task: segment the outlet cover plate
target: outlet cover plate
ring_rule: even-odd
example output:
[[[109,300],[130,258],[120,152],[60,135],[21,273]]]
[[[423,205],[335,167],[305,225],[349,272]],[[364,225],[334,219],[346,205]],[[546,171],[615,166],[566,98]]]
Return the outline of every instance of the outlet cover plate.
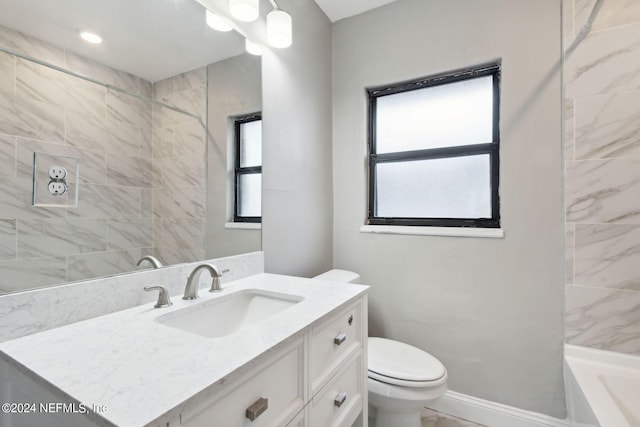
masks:
[[[34,152],[33,161],[33,184],[32,205],[36,207],[55,207],[74,208],[78,206],[79,168],[80,159],[75,157],[57,154],[41,152]],[[54,195],[49,192],[48,187],[50,181],[49,170],[51,166],[61,166],[67,169],[67,173],[65,180],[68,188],[67,192],[61,195]]]

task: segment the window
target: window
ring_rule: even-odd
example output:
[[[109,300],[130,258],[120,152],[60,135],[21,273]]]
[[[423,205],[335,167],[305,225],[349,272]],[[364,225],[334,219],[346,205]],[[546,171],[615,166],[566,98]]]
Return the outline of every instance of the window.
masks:
[[[396,225],[500,228],[498,183],[499,177],[499,94],[500,65],[492,65],[457,73],[431,77],[391,86],[369,89],[369,199],[368,220],[370,225]]]
[[[250,222],[257,223],[261,222],[262,157],[262,121],[260,113],[235,118],[234,124],[235,144],[235,193],[234,222]]]

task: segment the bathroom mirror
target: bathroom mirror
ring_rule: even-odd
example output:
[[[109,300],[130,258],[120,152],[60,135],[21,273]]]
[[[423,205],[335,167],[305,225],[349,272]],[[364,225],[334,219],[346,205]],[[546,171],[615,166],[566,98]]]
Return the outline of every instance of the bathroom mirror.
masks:
[[[166,265],[261,250],[259,223],[249,226],[234,224],[234,137],[232,124],[236,117],[261,112],[261,60],[244,52],[244,37],[233,31],[219,33],[205,24],[205,8],[194,0],[48,0],[0,0],[0,191],[4,195],[0,203],[0,294],[123,273],[152,265],[135,266],[141,256],[153,254]],[[79,159],[78,206],[73,207],[32,206],[34,153],[45,153],[47,161],[53,162],[70,158]],[[82,31],[91,31],[103,37],[102,44],[90,44],[78,37]],[[49,180],[46,174],[38,173],[38,180]],[[37,181],[42,189],[49,183]]]

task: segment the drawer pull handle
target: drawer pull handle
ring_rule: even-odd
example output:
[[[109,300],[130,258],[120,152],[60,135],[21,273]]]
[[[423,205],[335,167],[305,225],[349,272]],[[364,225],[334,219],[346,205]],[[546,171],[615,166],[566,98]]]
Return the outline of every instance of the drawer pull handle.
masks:
[[[268,399],[264,398],[260,398],[250,406],[246,410],[246,418],[253,422],[257,418],[268,409]]]
[[[342,333],[339,333],[334,339],[334,344],[339,346],[340,345],[345,341],[347,337],[346,334]]]
[[[334,400],[334,405],[337,407],[341,407],[342,405],[346,400],[347,396],[345,392],[340,392],[336,397]]]

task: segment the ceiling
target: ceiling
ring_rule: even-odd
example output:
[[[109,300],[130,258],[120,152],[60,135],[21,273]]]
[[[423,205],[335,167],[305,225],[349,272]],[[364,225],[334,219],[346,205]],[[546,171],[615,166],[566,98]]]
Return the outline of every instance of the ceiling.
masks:
[[[244,38],[234,31],[223,33],[210,29],[204,21],[204,7],[198,1],[190,0],[0,0],[0,24],[50,43],[117,69],[131,73],[153,82],[244,53]],[[379,7],[395,0],[315,0],[332,22]],[[78,32],[88,30],[99,33],[105,41],[99,45],[91,45],[78,38]]]
[[[204,23],[204,7],[192,0],[0,0],[0,24],[35,37],[120,70],[126,71],[153,82],[243,53],[245,40],[236,32],[222,33],[211,29]],[[78,38],[78,31],[90,30],[101,35],[105,41],[99,45],[91,45]]]
[[[329,18],[333,22],[371,10],[392,2],[397,0],[315,0],[320,7]]]

